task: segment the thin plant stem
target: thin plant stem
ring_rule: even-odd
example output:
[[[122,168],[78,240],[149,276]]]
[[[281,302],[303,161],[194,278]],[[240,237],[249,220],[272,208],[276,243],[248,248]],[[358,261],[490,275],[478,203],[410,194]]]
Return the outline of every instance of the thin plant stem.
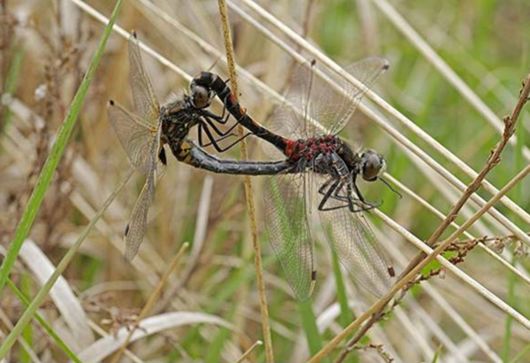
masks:
[[[252,346],[247,349],[247,351],[235,362],[238,363],[243,362],[253,351],[256,347],[263,345],[263,342],[260,340],[258,340],[252,344]]]
[[[81,361],[69,346],[61,338],[39,312],[35,312],[35,317],[37,321],[46,332],[52,339],[55,343],[72,361],[78,363],[82,363]],[[17,297],[24,305],[28,306],[30,302],[27,296],[21,291],[18,288],[12,280],[8,278],[7,284],[11,290],[15,293]]]
[[[360,316],[333,339],[318,353],[309,362],[318,362],[337,346],[339,342],[356,329],[368,318],[372,317],[363,328],[363,335],[375,323],[385,307],[397,291],[411,282],[424,266],[442,252],[464,231],[488,210],[518,182],[530,172],[529,164],[487,203],[447,239],[438,245],[428,256],[423,252],[417,255],[409,264],[401,275],[399,280],[387,294],[373,305],[369,310]],[[521,110],[528,100],[530,92],[530,74],[526,77],[519,99],[510,116],[504,118],[505,128],[501,140],[490,155],[483,169],[467,188],[444,220],[430,237],[425,244],[432,246],[452,223],[465,203],[479,187],[486,176],[500,161],[500,156],[514,132]],[[347,343],[348,349],[341,354],[337,362],[341,362],[354,344],[363,336],[357,335]]]
[[[162,289],[172,273],[174,271],[183,255],[189,246],[188,242],[183,244],[178,252],[171,261],[168,267],[142,309],[139,314],[135,322],[129,332],[125,340],[118,351],[114,356],[110,363],[117,363],[120,359],[130,341],[132,336],[138,327],[140,322],[151,312],[153,307],[156,303],[162,291]]]
[[[96,215],[92,219],[72,246],[61,260],[52,274],[46,282],[37,293],[22,315],[19,319],[15,326],[3,341],[0,347],[0,359],[5,357],[21,332],[34,316],[37,310],[45,299],[59,277],[63,273],[75,256],[82,243],[110,205],[119,193],[125,186],[135,171],[131,168],[126,177],[118,187],[112,192]]]
[[[509,191],[530,173],[530,164],[519,173],[503,188],[465,223],[448,238],[444,241],[424,259],[413,268],[410,272],[403,276],[398,281],[385,296],[380,299],[346,328],[337,335],[319,352],[311,358],[308,362],[313,363],[319,362],[331,352],[344,339],[364,322],[374,315],[380,314],[383,309],[400,289],[410,287],[410,282],[414,280],[421,270],[449,246],[461,234],[482,216]],[[373,319],[374,324],[378,319]]]
[[[261,248],[258,240],[256,216],[255,206],[253,198],[253,189],[250,176],[244,176],[244,185],[247,207],[249,214],[251,237],[255,256],[254,260],[255,264],[256,276],[259,298],[263,338],[265,347],[266,363],[273,363],[274,359],[269,321],[269,315],[266,296],[261,255]],[[238,97],[238,91],[236,73],[236,65],[231,35],[226,0],[218,0],[219,9],[223,31],[224,41],[226,52],[227,62],[231,86],[233,90],[233,96]],[[243,160],[248,160],[247,142],[243,139],[241,142],[241,156]],[[237,128],[241,135],[243,132],[242,125]]]
[[[474,192],[478,189],[488,173],[499,163],[501,154],[509,141],[515,130],[515,126],[520,114],[521,110],[528,100],[530,92],[530,75],[528,75],[524,82],[524,86],[521,92],[520,97],[510,116],[504,118],[505,128],[501,140],[497,145],[495,149],[489,157],[486,164],[476,178],[466,189],[463,195],[448,214],[448,216],[431,236],[427,242],[430,247],[436,242],[441,235],[454,220],[458,214],[459,211]],[[409,264],[405,269],[403,274],[408,273],[419,261],[425,257],[425,253],[419,253]]]
[[[6,255],[0,268],[0,297],[1,299],[3,289],[6,283],[11,270],[16,260],[23,243],[27,236],[34,222],[48,188],[66,147],[83,105],[86,95],[102,56],[108,39],[112,31],[112,27],[116,19],[122,4],[122,0],[117,0],[108,24],[105,28],[99,43],[82,81],[73,99],[68,112],[57,134],[56,140],[52,147],[40,174],[15,232],[14,237],[10,244]]]

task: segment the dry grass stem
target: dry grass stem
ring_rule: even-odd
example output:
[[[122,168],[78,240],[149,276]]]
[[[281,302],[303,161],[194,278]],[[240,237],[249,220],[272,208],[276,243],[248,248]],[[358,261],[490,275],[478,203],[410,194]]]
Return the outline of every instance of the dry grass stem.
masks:
[[[381,11],[395,26],[404,35],[409,39],[411,44],[418,49],[421,53],[438,71],[443,76],[490,124],[501,135],[504,128],[503,123],[497,116],[457,74],[442,58],[413,28],[396,10],[387,0],[371,0]],[[530,151],[525,145],[523,153],[526,159],[530,161]],[[514,136],[510,141],[513,145],[517,140]]]
[[[421,253],[412,260],[402,273],[399,280],[387,295],[379,300],[365,313],[359,317],[325,346],[320,352],[313,356],[310,362],[318,362],[330,352],[339,342],[356,329],[368,318],[370,318],[363,327],[363,330],[368,330],[382,316],[384,308],[398,291],[414,279],[427,264],[447,248],[463,232],[477,220],[530,172],[530,165],[528,165],[470,219],[454,232],[428,255]],[[448,214],[446,218],[433,233],[426,243],[429,246],[434,244],[449,225],[453,222],[462,206],[479,187],[486,176],[500,161],[501,154],[514,132],[517,121],[523,106],[528,102],[530,91],[530,73],[525,80],[519,99],[510,116],[505,118],[505,128],[500,141],[489,157],[484,167],[477,178],[470,184],[466,191]],[[348,347],[354,346],[363,335],[358,335],[348,343]],[[530,321],[526,326],[530,330]]]
[[[114,3],[102,0],[70,0],[51,7],[39,3],[0,2],[0,260],[13,265],[0,301],[0,358],[20,362],[38,361],[73,362],[161,360],[225,362],[386,361],[467,361],[528,362],[530,321],[524,303],[529,300],[530,199],[527,193],[529,174],[528,111],[522,108],[529,92],[528,79],[518,100],[516,92],[521,71],[525,71],[528,36],[524,15],[530,11],[528,1],[508,0],[489,4],[476,0],[464,7],[448,2],[416,2],[414,9],[386,0],[276,2],[268,3],[249,0],[214,0],[179,2],[136,0],[125,4],[105,50],[96,43]],[[209,70],[230,81],[234,93],[253,120],[285,137],[275,110],[292,104],[292,94],[284,94],[296,66],[316,60],[315,74],[333,94],[344,95],[344,82],[363,88],[364,72],[347,73],[342,65],[370,55],[386,57],[392,66],[366,95],[340,136],[358,152],[371,147],[385,156],[388,171],[382,176],[403,198],[399,198],[382,184],[359,181],[358,187],[367,200],[383,204],[366,214],[377,241],[400,277],[389,282],[389,295],[373,297],[329,257],[329,246],[315,233],[314,262],[318,272],[316,288],[306,306],[295,301],[272,249],[262,239],[254,196],[260,197],[261,189],[240,176],[216,175],[177,162],[166,149],[168,167],[157,185],[156,197],[149,211],[147,232],[139,256],[131,263],[123,259],[123,231],[144,178],[127,169],[128,158],[111,128],[104,108],[109,99],[119,99],[127,109],[136,109],[137,93],[131,101],[126,29],[135,29],[140,36],[143,63],[158,99],[168,102],[190,95],[189,82],[199,71]],[[77,107],[79,112],[74,129],[19,254],[11,252],[14,233],[64,116]],[[286,156],[260,149],[266,143],[250,134],[240,152],[235,148],[222,153],[206,145],[203,150],[220,159],[275,161]],[[95,48],[103,56],[81,108],[73,99]],[[135,176],[111,205],[106,196],[114,196],[125,174]],[[219,116],[225,107],[216,96],[209,111]],[[336,117],[333,112],[312,121],[317,128]],[[237,123],[230,117],[227,125],[216,124],[221,134]],[[197,126],[186,137],[198,142]],[[221,144],[238,135],[233,128]],[[498,115],[511,112],[504,125]],[[245,201],[241,194],[241,181],[245,182]]]
[[[269,322],[269,315],[265,287],[261,254],[261,247],[258,238],[256,215],[253,188],[250,176],[244,176],[245,195],[249,217],[252,243],[255,255],[254,258],[261,316],[261,321],[263,338],[265,345],[266,361],[270,363],[274,362],[273,348]],[[238,93],[236,71],[236,65],[231,35],[227,8],[225,0],[218,0],[220,14],[226,52],[226,56],[233,95],[237,98]],[[248,159],[248,154],[246,140],[241,140],[241,157],[244,161]],[[238,127],[240,136],[244,131],[240,124]]]
[[[334,61],[313,45],[293,31],[267,11],[254,2],[247,0],[240,0],[247,6],[280,31],[323,64],[356,86],[362,89],[363,85],[351,75],[346,72]],[[413,122],[373,92],[367,91],[366,96],[391,115],[404,126],[415,134],[445,157],[472,178],[476,178],[478,174],[451,152]],[[397,144],[410,150],[458,188],[464,192],[465,184],[459,181],[454,175],[444,168],[425,152],[408,139],[400,132],[393,127],[378,114],[374,113],[370,108],[361,103],[358,108],[399,143]],[[530,245],[530,239],[514,224],[493,208],[489,213],[504,224],[520,238]],[[292,48],[268,31],[263,32],[267,36],[299,62],[303,62],[307,60],[300,55]],[[530,215],[507,197],[503,197],[502,202],[526,222],[530,224]],[[486,190],[492,194],[498,193],[498,189],[484,179],[483,185]],[[241,15],[243,11],[230,0],[228,4]],[[474,194],[473,199],[481,206],[486,202]],[[254,24],[260,24],[250,16],[243,18]],[[261,31],[266,28],[262,26],[255,26]]]
[[[264,344],[263,343],[261,340],[257,340],[257,341],[253,343],[237,361],[236,363],[238,363],[242,362],[247,359],[254,350],[255,348],[260,346]]]
[[[182,257],[190,245],[188,243],[184,243],[181,247],[176,255],[172,259],[166,271],[155,288],[152,292],[139,314],[136,320],[130,328],[129,332],[120,348],[111,361],[111,363],[117,363],[120,359],[130,341],[131,338],[138,326],[140,321],[144,319],[151,312],[162,292],[162,289],[178,265]]]

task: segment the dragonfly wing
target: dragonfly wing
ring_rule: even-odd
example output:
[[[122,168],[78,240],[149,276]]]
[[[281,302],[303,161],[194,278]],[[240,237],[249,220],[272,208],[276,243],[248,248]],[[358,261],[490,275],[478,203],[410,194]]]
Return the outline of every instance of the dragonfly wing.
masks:
[[[305,174],[290,174],[288,175],[279,175],[268,178],[265,188],[264,198],[266,229],[267,236],[275,254],[297,299],[304,300],[310,296],[314,285],[313,244],[306,215],[307,211],[306,200],[304,194]]]
[[[331,134],[338,134],[345,126],[355,111],[363,97],[377,78],[385,71],[389,68],[389,61],[380,57],[368,57],[344,67],[344,70],[361,82],[363,86],[358,87],[336,74],[330,75],[325,79],[317,78],[314,95],[312,93],[312,100],[323,100],[317,103],[314,109],[316,115],[321,115],[326,120]],[[328,80],[332,80],[335,85],[330,87]],[[338,90],[336,86],[340,87]]]
[[[154,199],[155,187],[156,165],[157,161],[156,156],[156,152],[158,149],[158,142],[153,138],[149,151],[151,156],[148,160],[149,167],[145,183],[133,209],[129,223],[126,228],[125,237],[126,250],[125,251],[125,257],[130,261],[135,257],[143,240],[143,239],[147,225],[148,210]]]
[[[143,65],[139,43],[135,33],[132,33],[129,39],[129,81],[132,92],[134,102],[135,110],[144,123],[155,128],[157,127],[159,112],[159,105],[148,76]]]
[[[148,172],[151,154],[150,145],[158,136],[157,130],[146,125],[133,114],[128,111],[116,102],[110,101],[108,107],[108,117],[115,132],[130,161],[134,167],[144,173]]]
[[[359,87],[354,85],[340,76],[328,70],[324,71],[321,67],[308,61],[296,66],[289,78],[289,86],[284,96],[286,101],[276,107],[270,124],[270,128],[282,135],[288,135],[292,138],[305,138],[325,134],[336,134],[342,130],[351,117],[365,93],[381,73],[388,69],[389,64],[386,59],[378,57],[369,57],[343,68],[351,74],[365,86]]]
[[[352,213],[346,208],[341,208],[331,211],[324,211],[319,213],[322,225],[330,244],[335,250],[341,263],[349,273],[353,281],[376,296],[380,297],[389,289],[393,281],[393,271],[384,254],[376,243],[375,237],[368,223],[360,213]]]
[[[306,62],[295,67],[295,71],[290,74],[288,81],[288,86],[284,96],[284,101],[275,108],[269,127],[276,132],[294,139],[303,138],[314,136],[314,130],[308,130],[306,127],[307,114],[310,112],[309,95],[311,88],[312,74],[310,62]]]
[[[335,134],[341,131],[354,112],[363,96],[372,84],[382,72],[388,68],[388,60],[378,57],[369,57],[344,68],[347,72],[351,74],[365,86],[357,87],[340,76],[315,64],[308,66],[306,62],[296,67],[291,77],[291,85],[287,93],[290,103],[302,111],[302,119],[306,129],[303,133],[304,137],[330,133]]]

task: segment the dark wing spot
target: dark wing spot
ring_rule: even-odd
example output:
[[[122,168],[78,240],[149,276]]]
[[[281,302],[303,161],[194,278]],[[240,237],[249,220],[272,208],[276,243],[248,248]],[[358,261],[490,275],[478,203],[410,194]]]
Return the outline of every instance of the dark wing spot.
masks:
[[[159,159],[162,163],[162,164],[166,166],[167,164],[167,160],[165,152],[165,149],[163,147],[160,149],[159,156],[158,154]]]
[[[392,277],[395,277],[395,271],[393,267],[394,266],[388,266],[387,269],[388,274]]]
[[[124,232],[124,235],[127,236],[129,231],[129,224],[127,224]]]

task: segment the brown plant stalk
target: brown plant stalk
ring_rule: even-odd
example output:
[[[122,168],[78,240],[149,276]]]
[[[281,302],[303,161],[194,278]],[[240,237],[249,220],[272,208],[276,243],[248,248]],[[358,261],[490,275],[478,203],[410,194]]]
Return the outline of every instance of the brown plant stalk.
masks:
[[[255,256],[254,260],[255,266],[261,316],[262,331],[265,348],[266,362],[270,363],[274,362],[272,343],[269,321],[269,315],[266,297],[261,254],[261,248],[258,240],[256,216],[255,206],[253,198],[253,189],[250,176],[244,176],[244,185],[246,202],[249,214],[251,237]],[[219,9],[222,25],[230,82],[234,95],[237,100],[238,94],[235,59],[228,17],[227,6],[225,0],[218,0]],[[248,154],[246,140],[241,140],[241,157],[244,161],[248,159]],[[240,124],[238,128],[239,134],[243,134],[243,128]]]
[[[318,362],[328,354],[344,339],[364,322],[368,320],[360,332],[347,343],[347,349],[338,357],[337,362],[342,362],[351,349],[381,316],[384,308],[393,297],[395,293],[412,281],[421,270],[425,266],[438,255],[444,251],[454,240],[508,192],[518,182],[530,172],[530,165],[528,165],[474,215],[447,239],[428,255],[422,252],[412,259],[399,278],[397,282],[388,293],[374,304],[364,313],[337,335],[308,361],[313,363]],[[504,118],[505,127],[501,139],[489,156],[485,165],[481,171],[473,181],[466,189],[461,197],[456,203],[443,221],[433,233],[425,244],[432,246],[454,220],[463,206],[472,195],[478,189],[488,173],[501,161],[500,156],[514,132],[521,110],[529,99],[530,91],[530,73],[524,81],[519,99],[510,115]]]

